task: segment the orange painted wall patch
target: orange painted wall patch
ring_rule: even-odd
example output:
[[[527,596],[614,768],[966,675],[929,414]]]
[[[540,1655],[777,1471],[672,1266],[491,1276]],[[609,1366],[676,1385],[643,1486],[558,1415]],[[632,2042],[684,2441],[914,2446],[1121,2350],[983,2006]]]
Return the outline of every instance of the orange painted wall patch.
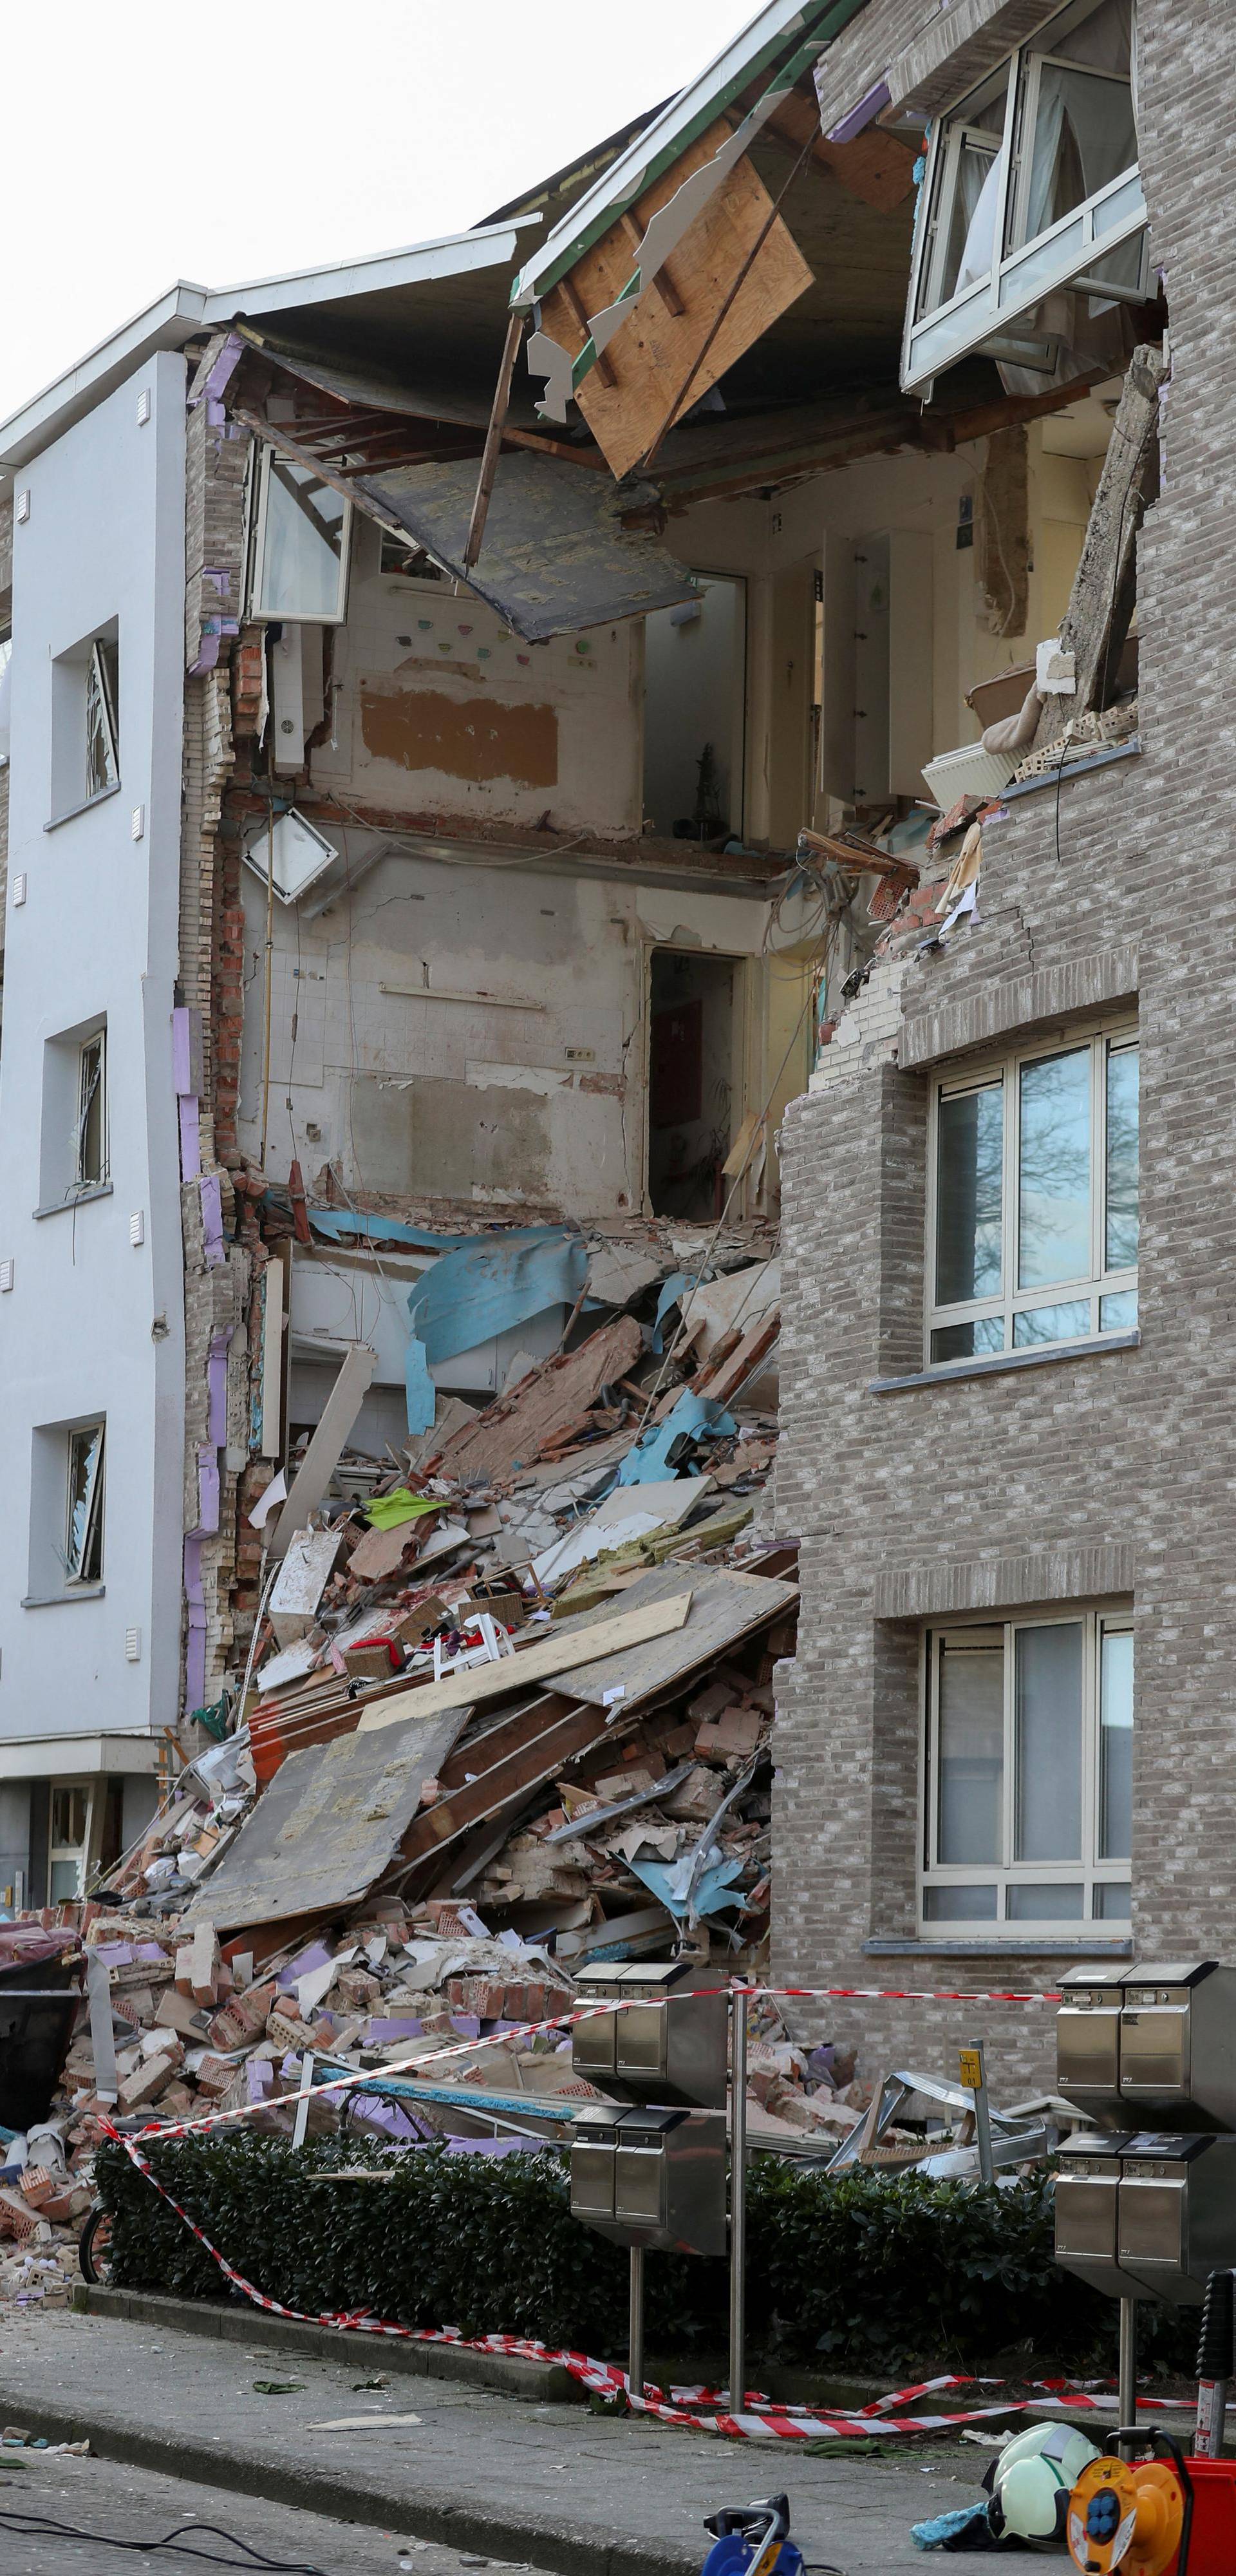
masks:
[[[372,756],[414,771],[432,770],[476,784],[504,778],[531,787],[551,787],[558,783],[558,711],[553,705],[506,705],[485,696],[459,700],[437,691],[372,686],[359,692],[364,746]]]

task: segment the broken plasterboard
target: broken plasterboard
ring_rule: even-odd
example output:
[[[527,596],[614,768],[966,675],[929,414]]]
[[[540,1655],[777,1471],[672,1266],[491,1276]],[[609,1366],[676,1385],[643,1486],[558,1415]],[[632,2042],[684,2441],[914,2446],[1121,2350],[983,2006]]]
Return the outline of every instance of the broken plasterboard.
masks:
[[[315,1530],[303,1528],[294,1535],[277,1576],[267,1608],[277,1647],[284,1650],[306,1636],[314,1624],[321,1598],[339,1560],[344,1542],[338,1529]]]
[[[542,1589],[559,1581],[563,1576],[595,1558],[663,1528],[679,1524],[712,1488],[711,1479],[684,1477],[615,1490],[532,1563],[532,1571]]]
[[[564,1622],[534,1644],[490,1665],[474,1666],[439,1683],[423,1685],[364,1712],[357,1731],[364,1734],[401,1723],[419,1703],[422,1714],[483,1700],[559,1674],[570,1657],[581,1650],[590,1621]],[[682,1626],[688,1617],[692,1596],[679,1573],[676,1585],[649,1604],[595,1621],[595,1648],[611,1655],[668,1635]],[[587,1699],[593,1694],[583,1690],[577,1695]]]

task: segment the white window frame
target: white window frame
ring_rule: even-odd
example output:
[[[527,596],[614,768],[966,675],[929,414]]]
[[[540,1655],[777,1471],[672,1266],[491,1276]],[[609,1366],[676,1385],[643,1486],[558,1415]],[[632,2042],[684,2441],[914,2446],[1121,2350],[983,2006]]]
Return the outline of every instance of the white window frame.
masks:
[[[1112,1270],[1105,1268],[1107,1215],[1107,1063],[1109,1054],[1138,1047],[1138,1024],[1124,1017],[1068,1033],[1059,1031],[971,1067],[942,1072],[933,1080],[929,1118],[926,1208],[924,1367],[935,1375],[974,1368],[977,1359],[990,1356],[992,1364],[1031,1351],[1051,1352],[1136,1329],[1131,1323],[1102,1324],[1101,1299],[1138,1291],[1138,1265]],[[1017,1283],[1021,1072],[1026,1066],[1079,1052],[1090,1050],[1090,1223],[1091,1259],[1087,1277],[1020,1288]],[[945,1304],[936,1301],[936,1275],[941,1101],[987,1089],[1002,1084],[1002,1288],[997,1294]],[[1090,1318],[1085,1330],[1057,1341],[1014,1345],[1014,1317],[1020,1312],[1083,1301],[1089,1302]],[[933,1335],[951,1326],[990,1317],[1004,1319],[1004,1343],[1000,1353],[934,1359]]]
[[[339,626],[346,621],[351,538],[354,508],[350,498],[343,499],[335,606],[332,610],[316,608],[301,611],[266,605],[263,599],[269,502],[274,466],[280,462],[312,472],[313,460],[306,456],[288,456],[266,441],[257,448],[253,464],[252,543],[249,615],[258,623]]]
[[[118,712],[113,666],[109,658],[116,648],[102,637],[91,642],[87,664],[84,705],[86,802],[108,793],[120,784]],[[94,748],[96,735],[100,756],[96,767]]]
[[[74,1136],[74,1172],[69,1197],[104,1186],[110,1178],[110,1145],[108,1120],[107,1045],[105,1024],[83,1040],[78,1049],[77,1109]],[[98,1087],[100,1094],[100,1148],[98,1173],[88,1173],[84,1169],[89,1098],[88,1093],[89,1059],[98,1052]]]
[[[67,1585],[92,1587],[103,1580],[103,1518],[105,1482],[106,1422],[102,1419],[77,1426],[68,1433],[65,1449],[65,1519],[64,1560]],[[79,1445],[97,1435],[97,1443],[85,1490],[85,1505],[80,1552],[76,1548],[73,1529],[74,1501],[74,1464]],[[97,1541],[98,1562],[93,1570],[85,1571]]]
[[[1054,21],[1021,47],[934,125],[918,214],[902,353],[901,382],[905,391],[923,391],[938,373],[978,348],[1005,361],[1051,374],[1058,360],[1059,342],[1018,335],[1015,324],[1053,293],[1068,286],[1107,302],[1143,303],[1149,294],[1149,250],[1145,201],[1137,162],[1030,241],[1017,241],[1018,219],[1024,210],[1042,63],[1051,59],[1051,36],[1090,11],[1071,0]],[[949,229],[961,150],[970,117],[1007,76],[1004,136],[998,150],[1002,168],[993,235],[995,255],[990,274],[937,306],[925,302]],[[1117,285],[1088,275],[1092,267],[1140,233],[1143,239],[1137,277],[1131,285]]]
[[[1077,1604],[1000,1619],[983,1614],[928,1622],[922,1633],[917,1912],[920,1938],[931,1941],[999,1942],[1126,1937],[1130,1918],[1096,1913],[1094,1889],[1131,1883],[1132,1857],[1099,1858],[1101,1743],[1100,1708],[1101,1645],[1104,1634],[1133,1634],[1134,1614],[1130,1604],[1113,1601],[1083,1607]],[[1078,1625],[1082,1626],[1082,1792],[1078,1860],[1024,1862],[1013,1859],[1016,1791],[1015,1695],[1017,1634],[1030,1630]],[[935,1643],[978,1631],[1003,1633],[1004,1730],[1000,1862],[989,1864],[937,1861],[940,1767],[934,1751],[938,1740],[939,1657]],[[1083,1890],[1082,1913],[1060,1919],[1010,1918],[1007,1913],[1009,1888],[1079,1883]],[[930,1889],[995,1885],[998,1909],[994,1918],[927,1918],[926,1895]]]

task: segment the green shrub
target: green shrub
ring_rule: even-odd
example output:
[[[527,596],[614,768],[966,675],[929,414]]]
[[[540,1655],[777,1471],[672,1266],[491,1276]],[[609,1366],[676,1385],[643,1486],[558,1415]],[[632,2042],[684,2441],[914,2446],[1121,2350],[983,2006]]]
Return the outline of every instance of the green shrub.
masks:
[[[626,2252],[570,2217],[565,2160],[554,2149],[492,2161],[430,2147],[411,2152],[371,2150],[371,2161],[394,2175],[382,2184],[313,2180],[357,2159],[356,2143],[327,2140],[293,2150],[285,2142],[248,2136],[147,2144],[152,2168],[239,2272],[265,2293],[304,2313],[365,2310],[406,2325],[521,2334],[613,2359],[626,2349]],[[837,2177],[756,2156],[748,2191],[750,2349],[782,2364],[887,2373],[980,2366],[1022,2348],[1032,2362],[1114,2368],[1116,2307],[1056,2268],[1052,2258],[1051,2177],[1038,2173],[1004,2190],[852,2169]],[[219,2297],[226,2285],[211,2258],[118,2146],[105,2145],[96,2158],[100,2189],[113,2221],[113,2279],[195,2298]],[[727,2305],[726,2266],[682,2256],[653,2256],[647,2271],[649,2350],[672,2355],[725,2351]],[[1163,2320],[1155,2347],[1169,2361],[1183,2330]]]

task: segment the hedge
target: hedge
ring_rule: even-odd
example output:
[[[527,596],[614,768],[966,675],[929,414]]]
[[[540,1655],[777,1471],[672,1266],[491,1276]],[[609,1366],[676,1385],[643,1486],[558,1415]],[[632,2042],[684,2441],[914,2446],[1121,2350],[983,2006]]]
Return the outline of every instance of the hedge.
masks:
[[[522,2334],[612,2358],[626,2350],[627,2270],[625,2252],[569,2216],[566,2161],[552,2149],[489,2161],[436,2147],[371,2153],[394,2177],[383,2184],[318,2181],[356,2158],[356,2143],[327,2139],[294,2150],[283,2141],[250,2137],[148,2144],[151,2166],[235,2267],[264,2292],[305,2313],[366,2310],[407,2325]],[[1040,2171],[1003,2190],[853,2169],[835,2177],[761,2156],[752,2161],[748,2198],[750,2348],[767,2362],[876,2371],[1024,2366],[1115,2367],[1116,2306],[1054,2266],[1050,2174]],[[97,2182],[112,2219],[112,2277],[116,2284],[217,2299],[225,2287],[217,2267],[118,2145],[104,2144],[96,2157]],[[646,2270],[649,2350],[673,2356],[725,2352],[728,2287],[723,2263],[658,2255]],[[1197,2325],[1150,2311],[1143,2355],[1188,2368]]]

